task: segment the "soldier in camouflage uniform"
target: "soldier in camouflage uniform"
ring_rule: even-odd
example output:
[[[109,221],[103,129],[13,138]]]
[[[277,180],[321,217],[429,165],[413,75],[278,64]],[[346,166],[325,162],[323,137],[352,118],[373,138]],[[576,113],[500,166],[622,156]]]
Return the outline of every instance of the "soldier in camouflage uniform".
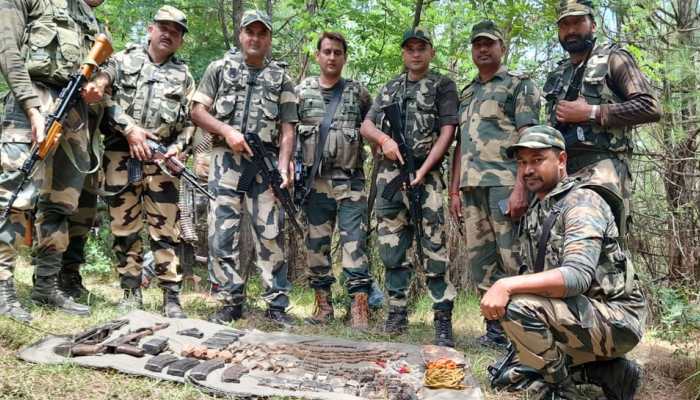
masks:
[[[246,133],[258,135],[267,148],[268,154],[277,158],[277,167],[283,179],[282,187],[287,187],[293,178],[289,166],[294,144],[294,125],[297,121],[297,102],[293,84],[282,64],[266,59],[272,40],[272,25],[269,17],[261,11],[248,10],[242,17],[240,34],[241,52],[230,51],[221,59],[213,62],[209,65],[193,98],[192,118],[199,127],[215,135],[209,171],[209,188],[216,198],[211,204],[209,216],[210,280],[219,286],[218,294],[223,306],[209,318],[212,322],[225,323],[240,318],[245,297],[245,285],[239,259],[239,229],[242,210],[246,207],[253,220],[254,239],[258,265],[263,283],[263,298],[267,305],[266,317],[285,326],[293,321],[285,312],[289,302],[288,293],[291,287],[287,277],[288,267],[284,254],[284,214],[271,189],[259,174],[254,178],[250,193],[238,191],[238,183],[252,153],[242,134]],[[246,124],[242,126],[245,114]]]
[[[471,32],[472,58],[478,70],[478,76],[462,90],[460,98],[460,135],[453,159],[450,188],[450,210],[453,216],[462,221],[461,205],[465,204],[466,242],[471,273],[482,295],[497,279],[518,274],[518,266],[513,250],[515,230],[513,219],[517,220],[527,208],[527,197],[521,182],[516,180],[516,162],[505,158],[505,149],[517,140],[518,132],[539,122],[540,94],[534,82],[527,76],[510,72],[501,63],[505,50],[502,33],[492,21],[485,20],[475,25]],[[479,339],[482,345],[503,346],[508,343],[498,322],[486,320],[486,334]]]
[[[406,72],[393,79],[382,88],[366,117],[361,129],[362,135],[377,146],[377,154],[380,158],[377,185],[377,193],[381,194],[388,183],[400,173],[400,166],[403,162],[396,142],[386,132],[391,132],[382,107],[398,101],[401,107],[406,127],[405,131],[416,157],[417,172],[412,185],[421,185],[424,192],[422,196],[423,221],[409,221],[408,197],[401,190],[389,201],[380,196],[377,200],[375,210],[378,222],[379,252],[386,270],[386,286],[389,297],[389,311],[384,329],[390,333],[400,333],[407,328],[407,295],[414,267],[407,257],[407,252],[414,242],[414,224],[421,223],[425,234],[418,246],[422,246],[425,256],[425,270],[429,292],[433,301],[435,332],[435,344],[453,346],[451,318],[454,299],[456,292],[448,277],[446,238],[444,227],[443,191],[445,186],[441,170],[442,159],[453,140],[455,127],[458,121],[458,100],[456,86],[452,80],[428,69],[435,54],[430,37],[424,29],[416,27],[405,32],[402,43],[402,55]]]
[[[164,144],[168,150],[165,158],[177,156],[191,140],[194,128],[188,117],[189,103],[195,89],[194,81],[186,64],[174,55],[182,44],[188,27],[185,13],[171,6],[162,6],[155,15],[153,22],[148,28],[148,46],[129,44],[126,49],[116,54],[110,68],[105,72],[113,78],[112,105],[106,110],[101,129],[105,136],[104,168],[105,172],[105,190],[116,193],[108,198],[109,211],[120,283],[125,295],[119,306],[125,309],[142,306],[141,283],[143,248],[140,234],[145,218],[155,261],[155,271],[163,291],[163,310],[166,317],[185,318],[179,300],[182,279],[177,251],[179,242],[178,180],[165,171],[164,166],[158,165],[145,141],[149,139]]]
[[[547,102],[546,106],[547,122],[562,131],[566,140],[569,157],[568,173],[591,175],[597,183],[614,185],[625,201],[625,209],[628,216],[631,212],[632,182],[629,168],[633,142],[630,132],[636,125],[660,120],[660,106],[646,78],[637,66],[631,54],[616,44],[610,43],[596,44],[594,38],[596,27],[590,0],[562,0],[557,21],[559,41],[571,57],[564,60],[548,75],[543,91]],[[584,73],[576,101],[565,101],[565,96],[578,71]],[[622,234],[627,231],[629,221],[626,216]]]
[[[628,252],[624,251],[618,226],[624,215],[623,201],[614,187],[598,185],[590,176],[567,176],[564,137],[552,127],[538,125],[525,130],[517,143],[507,150],[511,158],[515,152],[520,174],[527,189],[535,195],[523,223],[521,238],[521,253],[530,273],[522,276],[503,278],[494,283],[482,298],[481,311],[488,320],[500,320],[507,335],[516,350],[518,362],[539,374],[544,382],[535,398],[544,399],[584,399],[575,384],[589,383],[601,386],[608,400],[632,400],[638,386],[641,372],[637,364],[623,357],[642,339],[646,315],[646,302],[636,278]]]
[[[101,0],[0,0],[0,25],[3,33],[0,40],[0,68],[12,92],[4,100],[5,111],[0,140],[1,149],[0,200],[5,205],[21,178],[19,169],[29,154],[32,142],[44,141],[45,118],[63,86],[68,82],[70,74],[76,72],[87,55],[100,28],[90,7],[100,5]],[[61,265],[61,258],[69,243],[67,221],[76,209],[86,174],[90,167],[91,138],[87,124],[87,103],[100,101],[109,78],[101,74],[95,74],[93,80],[82,89],[83,99],[70,112],[64,126],[60,144],[54,153],[43,161],[32,182],[26,185],[13,207],[7,220],[0,223],[0,313],[28,322],[32,318],[17,300],[12,278],[12,268],[16,261],[16,246],[25,235],[30,210],[36,205],[36,228],[37,234],[32,262],[35,267],[36,280],[31,295],[35,302],[57,308],[65,312],[78,315],[89,315],[89,307],[77,304],[57,287],[57,278]]]
[[[316,58],[321,70],[321,76],[305,78],[295,89],[299,98],[299,122],[297,129],[302,162],[307,173],[305,182],[309,192],[303,205],[308,227],[306,241],[310,271],[309,284],[315,291],[315,312],[308,322],[323,323],[333,319],[330,288],[336,278],[332,275],[331,250],[331,240],[337,218],[342,255],[342,264],[346,287],[352,299],[351,310],[351,327],[358,329],[368,329],[368,297],[371,286],[366,244],[367,197],[365,193],[365,180],[363,168],[363,141],[359,133],[360,125],[371,104],[369,92],[361,83],[341,77],[346,58],[347,45],[344,37],[338,33],[324,32],[318,40]],[[326,125],[323,149],[318,148],[321,144],[320,131]],[[308,171],[314,171],[315,162],[317,175],[308,177]],[[334,96],[337,109],[332,106]],[[325,114],[335,112],[330,116]]]

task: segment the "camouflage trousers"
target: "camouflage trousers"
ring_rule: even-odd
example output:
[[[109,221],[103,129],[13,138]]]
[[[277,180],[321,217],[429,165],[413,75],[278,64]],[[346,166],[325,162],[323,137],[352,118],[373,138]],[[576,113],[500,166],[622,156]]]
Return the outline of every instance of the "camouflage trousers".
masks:
[[[340,236],[341,260],[346,286],[349,294],[360,292],[369,293],[371,284],[367,254],[367,232],[365,224],[367,216],[367,198],[364,191],[364,179],[334,179],[318,177],[314,180],[312,189],[304,206],[308,230],[306,237],[306,244],[308,251],[309,275],[310,288],[327,288],[336,281],[332,271],[331,248],[332,235],[337,221]]]
[[[401,190],[390,201],[381,197],[385,187],[395,176],[399,175],[399,169],[391,162],[385,160],[380,164],[377,182],[377,197],[375,211],[378,224],[379,254],[385,267],[385,284],[389,298],[389,305],[406,307],[408,290],[415,268],[407,258],[407,252],[414,243],[414,221],[410,221],[410,212],[408,198]],[[443,193],[445,186],[439,170],[429,172],[424,181],[424,193],[422,199],[422,225],[424,236],[421,243],[425,259],[424,269],[429,293],[433,302],[433,308],[437,310],[451,309],[456,290],[449,280],[448,273],[444,207],[443,202]]]
[[[140,235],[146,221],[151,250],[154,255],[154,269],[161,283],[181,282],[180,261],[178,255],[179,234],[178,179],[165,174],[155,163],[143,162],[143,179],[139,182],[128,183],[127,161],[130,157],[129,152],[113,151],[105,151],[104,157],[105,179],[105,189],[110,192],[122,192],[109,198],[108,202],[111,221],[110,227],[114,238],[113,250],[117,258],[117,270],[120,276],[122,288],[134,288],[140,286],[143,257],[143,243]]]
[[[284,214],[271,189],[261,183],[261,177],[257,176],[252,188],[251,195],[237,191],[237,185],[243,169],[242,157],[221,146],[215,146],[212,151],[209,172],[209,189],[217,199],[211,203],[208,219],[209,231],[209,271],[210,281],[219,286],[218,299],[227,304],[242,304],[245,299],[245,279],[241,269],[239,244],[241,215],[244,207],[251,216],[257,265],[261,272],[261,278],[263,285],[263,298],[270,308],[285,309],[289,306],[288,292],[292,288],[287,276],[288,268],[284,253]]]
[[[518,267],[514,253],[515,237],[516,231],[513,223],[508,216],[504,216],[499,207],[499,201],[508,200],[513,187],[471,187],[463,189],[464,219],[464,232],[466,236],[466,246],[472,279],[476,282],[479,290],[485,293],[499,278],[518,275]]]
[[[66,251],[63,255],[62,262],[62,267],[78,270],[80,265],[85,262],[85,253],[84,248],[87,240],[87,236],[94,225],[97,211],[97,195],[85,189],[81,193],[78,202],[78,207],[74,214],[69,217],[68,226],[69,238],[70,242]]]
[[[538,370],[547,382],[553,383],[560,382],[568,376],[568,368],[574,366],[594,361],[611,359],[622,356],[634,348],[642,338],[644,321],[639,321],[613,302],[603,303],[582,295],[561,299],[547,298],[534,295],[515,295],[511,299],[501,323],[508,337],[515,347],[518,359],[523,365]]]

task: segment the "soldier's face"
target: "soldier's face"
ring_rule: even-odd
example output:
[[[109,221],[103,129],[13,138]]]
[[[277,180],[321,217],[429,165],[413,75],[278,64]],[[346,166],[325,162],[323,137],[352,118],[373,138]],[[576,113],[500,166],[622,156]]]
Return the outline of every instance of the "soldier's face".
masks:
[[[416,73],[422,73],[428,70],[431,61],[436,53],[430,44],[418,39],[409,39],[404,45],[402,49],[402,54],[404,65],[408,71]]]
[[[505,48],[499,40],[494,40],[487,37],[477,37],[472,44],[472,59],[477,68],[482,69],[480,68],[496,67],[500,66],[503,55],[505,51]]]
[[[252,57],[256,59],[261,59],[266,56],[271,46],[271,32],[260,22],[255,22],[241,29],[239,39],[243,52],[246,57]]]
[[[522,176],[527,190],[542,198],[554,188],[558,183],[562,179],[566,176],[566,152],[562,151],[556,151],[551,148],[543,149],[536,149],[522,148],[517,150],[516,158],[518,167],[518,175]]]
[[[346,62],[346,55],[342,43],[336,40],[325,38],[321,43],[321,48],[316,53],[316,59],[320,67],[322,75],[335,77],[341,75],[344,66]]]
[[[561,19],[558,23],[558,35],[560,43],[565,50],[570,53],[579,53],[588,50],[592,44],[593,36],[596,30],[596,25],[591,17],[584,15],[582,16],[568,16]]]
[[[164,54],[173,54],[180,48],[183,43],[183,35],[184,33],[182,27],[174,22],[166,21],[162,21],[158,22],[155,22],[148,27],[149,41],[149,47]]]

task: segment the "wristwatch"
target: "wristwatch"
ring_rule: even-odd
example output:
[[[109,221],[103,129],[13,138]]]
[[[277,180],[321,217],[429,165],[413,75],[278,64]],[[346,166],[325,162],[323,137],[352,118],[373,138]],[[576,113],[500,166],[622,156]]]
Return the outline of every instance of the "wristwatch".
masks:
[[[596,121],[596,117],[598,113],[599,107],[598,105],[594,105],[591,107],[591,111],[589,116],[589,120],[590,122],[594,122]]]

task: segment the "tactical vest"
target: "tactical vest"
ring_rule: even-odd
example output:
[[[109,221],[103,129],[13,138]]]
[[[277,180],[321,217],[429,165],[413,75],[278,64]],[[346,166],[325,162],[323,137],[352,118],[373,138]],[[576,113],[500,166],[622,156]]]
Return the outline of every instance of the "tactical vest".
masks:
[[[90,7],[81,0],[41,0],[40,4],[44,11],[40,17],[32,21],[27,25],[23,39],[22,55],[25,59],[28,72],[32,79],[55,85],[63,85],[68,81],[71,74],[76,72],[88,53],[98,32],[100,31],[98,23]]]
[[[622,239],[624,232],[624,208],[622,198],[617,194],[606,187],[590,183],[580,178],[570,177],[568,182],[561,187],[557,188],[555,193],[544,200],[549,204],[545,208],[541,202],[539,212],[528,212],[521,227],[521,242],[525,247],[521,253],[526,265],[532,270],[535,266],[539,247],[545,246],[544,270],[558,268],[563,260],[564,238],[564,227],[561,221],[563,209],[563,199],[575,190],[583,188],[592,190],[599,194],[611,208],[618,230],[618,237],[604,237],[599,262],[595,272],[595,278],[585,296],[603,301],[608,301],[628,297],[635,288],[635,272],[628,252],[624,249]],[[547,220],[551,218],[554,223],[551,227],[547,227]],[[547,241],[544,233],[545,229],[550,233]]]
[[[413,141],[413,150],[416,158],[420,160],[426,158],[439,134],[439,121],[437,93],[437,88],[444,77],[434,72],[430,72],[410,89],[406,90],[406,74],[402,74],[388,83],[382,92],[380,100],[380,108],[397,101],[402,107],[406,137]],[[391,132],[383,112],[379,112],[380,125],[383,132]]]
[[[612,104],[624,101],[607,83],[610,77],[609,66],[609,58],[612,53],[624,50],[614,43],[600,46],[596,46],[587,63],[580,92],[588,104],[595,105]],[[567,151],[576,150],[597,150],[617,152],[624,152],[632,149],[632,144],[628,136],[629,128],[603,128],[595,124],[586,123],[578,125],[571,125],[571,132],[562,132],[567,138]],[[559,63],[558,67],[549,75],[543,89],[544,95],[547,102],[546,109],[549,124],[553,126],[557,125],[556,116],[556,105],[559,101],[563,100],[575,70],[568,58]]]
[[[228,51],[223,59],[222,77],[213,108],[214,115],[217,119],[230,125],[242,132],[255,133],[266,143],[278,147],[278,137],[280,128],[279,113],[280,98],[285,77],[285,70],[281,64],[271,60],[263,69],[259,71],[250,94],[247,124],[246,130],[241,128],[242,121],[245,110],[248,84],[248,79],[251,72],[245,64],[242,53],[235,51]],[[222,140],[218,135],[215,140],[215,144],[222,144]]]
[[[351,172],[363,167],[363,154],[362,141],[359,130],[361,124],[360,105],[361,86],[356,81],[346,80],[341,100],[334,115],[323,150],[323,165]],[[309,167],[313,166],[316,149],[320,139],[319,126],[326,113],[326,107],[319,83],[319,77],[310,77],[301,82],[298,89],[300,105],[299,111],[300,120],[296,127],[301,146],[304,166]]]

